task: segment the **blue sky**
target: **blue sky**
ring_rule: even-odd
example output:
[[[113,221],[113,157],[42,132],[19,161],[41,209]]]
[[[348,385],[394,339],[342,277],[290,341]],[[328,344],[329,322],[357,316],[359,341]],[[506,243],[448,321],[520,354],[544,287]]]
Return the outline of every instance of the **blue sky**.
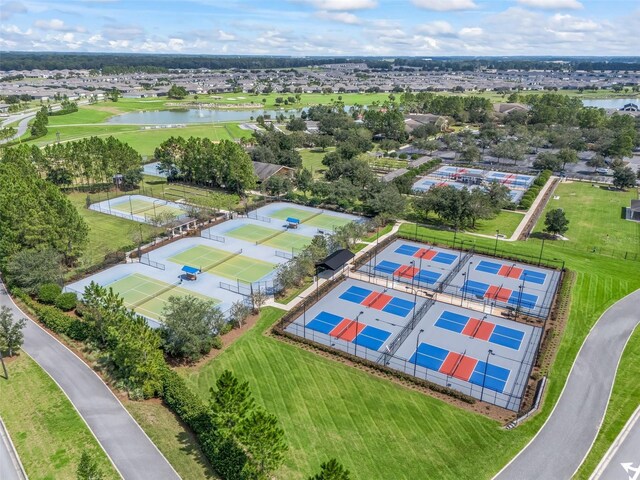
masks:
[[[5,50],[236,54],[313,55],[370,55],[383,56],[406,55],[430,56],[451,55],[640,55],[640,0],[267,0],[263,1],[235,0],[38,0],[30,1],[0,0],[0,49]]]

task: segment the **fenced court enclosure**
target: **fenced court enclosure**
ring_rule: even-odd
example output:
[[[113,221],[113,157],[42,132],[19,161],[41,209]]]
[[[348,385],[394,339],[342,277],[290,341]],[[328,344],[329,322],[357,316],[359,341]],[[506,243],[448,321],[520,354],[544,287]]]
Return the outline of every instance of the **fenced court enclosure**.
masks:
[[[158,219],[164,218],[167,223],[174,220],[182,219],[187,217],[186,206],[178,203],[146,196],[142,195],[126,195],[92,204],[89,208],[95,211],[108,214],[135,221],[151,224],[157,223]]]
[[[302,312],[284,328],[287,332],[397,370],[514,411],[519,409],[534,362],[543,328],[521,323],[458,306],[432,300],[403,291],[348,278],[334,288],[322,299]]]
[[[515,313],[541,318],[548,316],[560,279],[559,271],[512,261],[508,261],[470,252],[463,252],[428,245],[406,240],[395,240],[360,267],[359,271],[371,277],[378,277],[386,279],[393,284],[397,282],[419,289],[428,289],[446,294],[464,301],[472,301],[480,303],[489,308],[505,309]]]
[[[512,202],[517,203],[522,197],[527,189],[533,184],[535,177],[530,175],[494,171],[445,165],[426,176],[420,178],[413,184],[413,191],[426,191],[433,187],[442,186],[451,186],[457,189],[468,188],[481,188],[489,182],[497,182],[508,187]]]
[[[274,203],[250,213],[249,216],[236,218],[221,223],[201,232],[200,236],[185,237],[144,254],[138,262],[116,266],[68,285],[65,290],[81,295],[85,287],[92,281],[104,286],[109,286],[122,295],[129,306],[148,319],[151,325],[159,325],[162,321],[162,307],[170,295],[180,296],[189,294],[212,301],[225,313],[235,301],[249,302],[247,296],[259,289],[271,296],[277,289],[274,280],[278,265],[287,261],[310,243],[314,235],[318,234],[318,228],[304,223],[311,218],[325,218],[323,225],[342,225],[360,218],[354,216],[305,207],[294,208],[284,203]],[[294,214],[302,217],[299,228],[285,228],[289,224],[271,214],[288,217]],[[183,267],[192,267],[197,274],[184,275]]]

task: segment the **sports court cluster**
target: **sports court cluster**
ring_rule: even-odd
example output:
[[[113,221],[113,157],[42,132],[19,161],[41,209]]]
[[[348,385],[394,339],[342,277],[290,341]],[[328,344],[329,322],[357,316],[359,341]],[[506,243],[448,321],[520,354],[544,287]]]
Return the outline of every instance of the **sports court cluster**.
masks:
[[[276,268],[310,244],[314,236],[354,221],[359,221],[360,217],[308,207],[278,202],[263,207],[244,216],[228,220],[200,232],[199,236],[184,237],[142,255],[140,261],[117,265],[66,286],[65,290],[81,295],[87,285],[92,281],[111,289],[122,296],[127,306],[146,318],[154,326],[161,325],[163,308],[169,297],[190,295],[213,302],[226,312],[235,301],[246,301],[250,292],[260,289],[268,294],[273,292]],[[111,209],[121,205],[121,209],[134,208],[145,208],[149,206],[134,202],[142,199],[123,197],[111,202]],[[175,208],[164,203],[163,208]],[[160,200],[155,208],[162,208]]]
[[[470,189],[477,188],[482,188],[491,182],[495,182],[507,186],[509,189],[511,201],[517,203],[535,180],[535,176],[495,171],[460,167],[445,165],[426,176],[420,178],[413,184],[413,191],[424,192],[434,187],[447,186],[451,186],[457,189],[461,189],[465,187]]]
[[[316,302],[307,306],[284,327],[287,332],[458,391],[513,411],[519,410],[542,337],[544,320],[548,317],[560,278],[560,271],[463,251],[437,247],[396,238],[385,247],[373,253],[364,264],[349,272],[347,277]],[[520,321],[526,316],[529,322]]]

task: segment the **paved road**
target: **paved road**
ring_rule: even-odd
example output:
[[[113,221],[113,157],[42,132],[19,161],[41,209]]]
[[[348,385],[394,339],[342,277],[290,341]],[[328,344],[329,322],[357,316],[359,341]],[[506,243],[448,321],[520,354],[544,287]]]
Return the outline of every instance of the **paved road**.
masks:
[[[25,480],[26,478],[24,474],[19,460],[2,422],[0,417],[0,479],[5,480]]]
[[[580,465],[590,449],[599,430],[602,419],[605,413],[619,360],[627,341],[634,329],[640,322],[637,307],[640,302],[640,290],[637,290],[612,306],[602,315],[585,341],[577,357],[563,391],[551,415],[533,440],[494,478],[498,480],[529,480],[548,479],[559,480],[570,479]]]
[[[145,479],[171,480],[180,478],[168,462],[99,377],[83,362],[69,350],[35,323],[29,320],[24,331],[25,340],[23,348],[56,382],[70,399],[109,456],[120,473],[126,480]],[[13,303],[4,286],[0,281],[0,305],[9,306],[17,316],[26,317]]]
[[[640,479],[640,406],[639,406],[610,448],[597,468],[589,480],[617,480]]]
[[[0,144],[8,142],[20,137],[27,131],[29,121],[35,116],[35,112],[31,112],[29,113],[16,115],[10,117],[2,122],[3,127],[7,124],[11,123],[20,119],[20,123],[16,127],[17,131],[16,134],[11,137],[4,139],[0,140]]]

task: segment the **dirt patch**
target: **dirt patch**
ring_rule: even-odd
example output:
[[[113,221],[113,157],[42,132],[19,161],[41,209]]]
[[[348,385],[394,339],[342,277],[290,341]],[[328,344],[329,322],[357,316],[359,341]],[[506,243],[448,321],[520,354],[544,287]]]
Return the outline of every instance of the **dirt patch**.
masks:
[[[94,110],[101,111],[109,113],[118,114],[124,113],[122,110],[116,107],[106,106],[97,106],[93,108]]]

